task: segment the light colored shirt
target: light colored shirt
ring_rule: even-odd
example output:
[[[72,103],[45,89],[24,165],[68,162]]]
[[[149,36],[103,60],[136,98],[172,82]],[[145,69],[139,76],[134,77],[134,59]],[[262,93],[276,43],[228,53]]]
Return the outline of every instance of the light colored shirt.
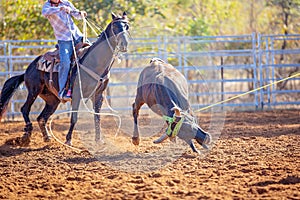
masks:
[[[54,30],[54,33],[57,40],[70,41],[72,40],[72,36],[73,36],[75,40],[83,36],[83,35],[76,25],[75,25],[71,15],[77,19],[82,19],[82,17],[78,9],[76,9],[72,3],[66,0],[61,0],[57,7],[56,6],[52,6],[50,2],[49,1],[45,2],[45,3],[42,10],[42,15],[46,17],[48,19]],[[59,9],[63,6],[68,7],[72,10],[70,14],[68,14],[64,11]]]

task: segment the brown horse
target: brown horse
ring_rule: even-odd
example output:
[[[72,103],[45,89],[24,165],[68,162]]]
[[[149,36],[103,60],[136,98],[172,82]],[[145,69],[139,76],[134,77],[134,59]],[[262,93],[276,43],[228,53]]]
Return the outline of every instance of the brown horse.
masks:
[[[112,13],[112,20],[96,41],[92,45],[84,56],[79,61],[79,73],[76,78],[73,86],[72,109],[74,111],[78,110],[80,102],[82,98],[91,98],[95,113],[99,113],[102,105],[103,97],[102,93],[106,89],[109,79],[107,75],[116,56],[120,52],[126,52],[128,44],[128,31],[129,27],[126,13],[124,12],[122,16],[118,16]],[[22,106],[21,111],[26,124],[24,129],[25,133],[21,138],[17,138],[16,143],[19,145],[29,145],[31,134],[33,129],[32,124],[29,118],[29,113],[32,105],[39,95],[46,103],[46,104],[43,110],[37,118],[40,129],[43,135],[44,141],[49,141],[50,137],[47,132],[46,128],[46,124],[49,118],[55,111],[60,103],[59,99],[52,91],[50,87],[53,87],[49,83],[49,73],[43,72],[36,69],[41,55],[32,62],[23,74],[12,77],[6,81],[1,92],[0,103],[0,120],[4,113],[11,98],[20,84],[24,81],[28,91],[28,95],[25,104]],[[66,139],[66,143],[71,145],[72,132],[77,121],[77,112],[72,112],[70,126]],[[95,114],[94,119],[95,125],[96,141],[100,140],[100,115]],[[54,88],[58,89],[57,73],[53,73]]]
[[[194,139],[201,145],[207,149],[206,145],[210,143],[211,139],[211,135],[201,129],[196,122],[197,120],[190,114],[191,110],[188,100],[188,85],[184,76],[171,65],[166,63],[162,60],[157,58],[151,59],[150,65],[143,69],[139,78],[136,97],[133,104],[134,130],[132,140],[133,144],[138,145],[139,143],[139,135],[138,122],[137,120],[141,106],[146,103],[151,110],[157,114],[164,117],[163,118],[168,125],[168,128],[164,134],[158,139],[153,142],[156,143],[160,143],[169,137],[173,137],[177,136],[188,144],[194,152],[198,152],[194,144],[192,139]]]

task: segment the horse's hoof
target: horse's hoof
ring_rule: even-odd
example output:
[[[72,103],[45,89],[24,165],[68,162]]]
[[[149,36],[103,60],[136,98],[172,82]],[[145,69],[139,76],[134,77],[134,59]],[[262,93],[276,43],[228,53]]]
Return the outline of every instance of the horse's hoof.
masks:
[[[29,135],[25,133],[22,137],[17,137],[15,140],[15,145],[18,146],[25,147],[29,146],[30,141],[30,137]]]
[[[6,140],[5,144],[7,145],[14,146],[26,147],[29,146],[30,142],[30,139],[24,139],[21,137],[18,137],[14,138]]]
[[[50,142],[51,141],[51,137],[49,136],[45,136],[44,138],[43,136],[43,141],[46,142]]]
[[[101,145],[105,144],[105,141],[102,139],[95,139],[95,143],[97,144],[101,144]]]
[[[5,141],[5,144],[11,146],[16,146],[16,139],[12,138],[13,139],[9,139]]]
[[[72,146],[71,140],[68,140],[64,143],[67,145]]]
[[[135,145],[139,145],[140,140],[139,137],[132,137],[132,143]]]

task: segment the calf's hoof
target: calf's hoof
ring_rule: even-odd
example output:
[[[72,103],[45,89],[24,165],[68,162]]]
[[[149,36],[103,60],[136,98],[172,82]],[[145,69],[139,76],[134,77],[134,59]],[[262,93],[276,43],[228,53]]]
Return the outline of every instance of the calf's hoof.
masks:
[[[140,140],[139,137],[132,137],[132,143],[135,145],[139,145]]]

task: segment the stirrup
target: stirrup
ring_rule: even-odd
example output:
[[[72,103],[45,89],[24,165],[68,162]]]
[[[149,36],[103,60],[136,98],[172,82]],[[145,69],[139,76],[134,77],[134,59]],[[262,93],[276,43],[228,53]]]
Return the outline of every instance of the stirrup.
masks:
[[[67,101],[72,101],[72,99],[70,95],[68,95],[69,93],[69,89],[66,95],[65,92],[65,90],[60,93],[58,93],[58,97],[61,102],[64,103],[69,102]]]
[[[68,96],[65,96],[61,99],[65,102],[69,102],[67,101],[71,102],[72,100],[72,98]]]

